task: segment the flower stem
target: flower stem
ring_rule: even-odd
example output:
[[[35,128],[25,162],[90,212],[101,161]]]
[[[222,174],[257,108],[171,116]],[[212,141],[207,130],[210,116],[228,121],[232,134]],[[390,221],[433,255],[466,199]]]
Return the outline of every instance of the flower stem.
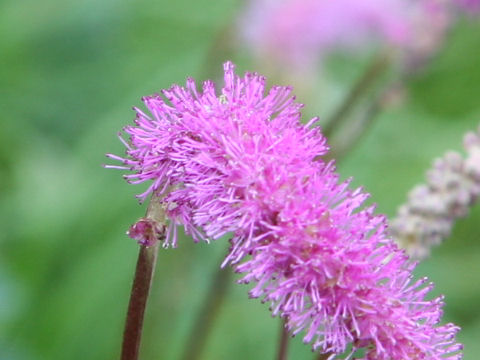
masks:
[[[377,81],[380,76],[385,73],[389,66],[390,62],[389,56],[384,53],[381,53],[375,56],[362,75],[355,83],[348,94],[340,105],[323,127],[323,134],[328,138],[336,128],[342,124],[356,104],[373,84]]]
[[[288,356],[288,343],[290,338],[287,326],[286,325],[286,320],[282,320],[282,324],[280,334],[280,338],[277,355],[276,359],[279,360],[287,360]]]
[[[343,158],[345,154],[350,152],[350,151],[359,141],[365,134],[374,121],[377,116],[381,111],[383,106],[382,107],[381,99],[375,99],[367,108],[357,123],[353,124],[348,134],[346,131],[332,141],[331,150],[325,157],[325,159],[337,159]]]
[[[158,243],[148,247],[140,244],[140,248],[137,262],[135,275],[132,287],[126,322],[124,331],[121,358],[121,360],[137,360],[138,357],[145,309],[155,267],[158,250]]]
[[[356,120],[352,121],[348,129],[344,129],[339,135],[335,137],[331,143],[331,151],[323,158],[328,159],[341,159],[352,150],[352,149],[367,132],[381,112],[385,108],[388,101],[387,99],[390,93],[401,87],[403,78],[399,78],[399,79],[388,84],[376,95],[372,98],[370,102]]]
[[[331,357],[333,353],[329,352],[325,353],[323,353],[318,356],[317,360],[326,360],[330,358],[328,357]]]
[[[208,294],[200,310],[186,342],[187,345],[181,359],[186,360],[195,360],[200,358],[215,319],[220,309],[228,289],[232,277],[230,268],[219,269],[211,283],[209,291],[206,293]]]
[[[123,337],[121,360],[137,360],[139,352],[145,310],[155,268],[158,253],[159,243],[165,240],[165,210],[161,202],[161,198],[154,194],[151,198],[146,213],[145,218],[140,219],[139,223],[147,219],[155,223],[154,229],[150,228],[144,229],[144,242],[147,238],[154,243],[146,245],[141,244],[140,247],[130,298]]]

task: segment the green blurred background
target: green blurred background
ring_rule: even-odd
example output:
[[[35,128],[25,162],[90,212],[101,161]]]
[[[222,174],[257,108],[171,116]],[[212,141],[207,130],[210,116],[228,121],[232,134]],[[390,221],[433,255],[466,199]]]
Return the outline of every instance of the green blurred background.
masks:
[[[133,197],[143,188],[126,185],[118,171],[102,169],[106,152],[121,154],[123,149],[115,134],[133,119],[132,105],[140,105],[140,98],[193,76],[199,79],[219,76],[226,53],[218,49],[219,38],[229,31],[244,2],[234,0],[118,1],[2,0],[0,4],[0,247],[0,359],[15,360],[68,359],[118,359],[123,325],[138,246],[124,234],[128,226],[145,212]],[[448,149],[460,149],[463,132],[475,129],[480,121],[480,24],[465,18],[453,29],[444,47],[427,70],[410,82],[408,98],[402,105],[383,112],[367,135],[338,166],[343,177],[355,176],[354,185],[364,185],[381,211],[391,216],[413,185],[421,181],[433,158]],[[186,238],[177,249],[161,250],[147,314],[141,359],[178,359],[188,344],[188,335],[227,247],[226,243],[194,244]],[[445,319],[461,325],[460,341],[465,342],[465,360],[474,360],[480,352],[480,263],[480,209],[475,207],[469,217],[457,223],[452,237],[417,268],[418,275],[428,275],[436,284],[435,294],[446,294]],[[279,319],[272,319],[266,305],[247,298],[247,286],[232,284],[213,325],[202,359],[273,359],[279,331]],[[291,342],[290,359],[312,359],[311,349],[298,338]],[[228,52],[228,57],[238,63],[241,71],[252,68],[251,62],[243,50]],[[351,79],[344,79],[345,86],[359,74],[351,70]]]

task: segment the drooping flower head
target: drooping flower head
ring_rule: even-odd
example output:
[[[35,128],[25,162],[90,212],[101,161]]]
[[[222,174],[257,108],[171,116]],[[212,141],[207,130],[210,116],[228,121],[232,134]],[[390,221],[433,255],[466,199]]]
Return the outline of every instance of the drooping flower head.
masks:
[[[321,157],[329,150],[314,118],[305,125],[301,123],[301,104],[296,103],[290,88],[276,86],[267,91],[265,78],[253,73],[247,73],[242,77],[235,74],[232,63],[226,63],[224,87],[217,93],[212,82],[206,80],[200,92],[192,79],[187,80],[186,88],[176,85],[158,95],[143,98],[149,115],[138,109],[134,126],[127,126],[124,130],[129,136],[126,158],[108,155],[122,162],[132,173],[126,176],[130,183],[150,182],[150,187],[138,197],[143,200],[150,194],[161,200],[169,221],[165,244],[176,245],[176,226],[181,224],[194,239],[215,239],[231,234],[231,247],[223,265],[230,263],[243,277],[241,282],[255,284],[249,295],[270,303],[273,314],[284,317],[293,335],[305,331],[303,340],[321,352],[339,354],[351,349],[350,358],[360,347],[365,349],[365,359],[399,360],[404,359],[459,359],[461,346],[454,341],[457,327],[451,324],[438,325],[441,316],[442,298],[426,299],[432,286],[423,279],[413,282],[411,273],[414,266],[385,234],[385,218],[374,214],[374,207],[361,208],[368,195],[360,189],[350,190],[348,182],[341,182],[332,162],[324,162]],[[145,243],[145,237],[134,235]]]

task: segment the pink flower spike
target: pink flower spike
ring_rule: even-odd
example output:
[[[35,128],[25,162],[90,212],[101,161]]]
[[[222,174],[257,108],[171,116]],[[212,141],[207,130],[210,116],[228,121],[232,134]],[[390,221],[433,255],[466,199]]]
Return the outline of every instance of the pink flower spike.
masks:
[[[139,197],[143,199],[153,194],[170,222],[166,227],[164,245],[177,245],[176,225],[182,225],[195,241],[230,237],[231,248],[222,266],[230,263],[243,277],[240,282],[254,284],[248,295],[269,303],[272,314],[284,317],[291,334],[304,332],[303,340],[319,352],[356,356],[355,349],[365,348],[365,360],[452,360],[461,358],[461,345],[456,342],[455,335],[459,328],[452,324],[439,325],[444,300],[429,298],[432,285],[425,279],[412,281],[412,271],[415,266],[387,235],[385,216],[374,214],[374,207],[363,205],[369,195],[361,189],[350,189],[350,181],[340,181],[333,162],[326,162],[320,157],[329,151],[325,139],[313,120],[304,125],[301,121],[301,104],[296,103],[289,87],[274,86],[267,91],[265,78],[255,73],[236,75],[233,63],[224,65],[224,87],[217,93],[212,82],[206,81],[201,92],[197,90],[194,81],[189,79],[186,87],[175,85],[162,93],[166,100],[157,95],[143,99],[150,115],[137,110],[135,124],[124,129],[129,136],[125,158],[116,158],[132,170],[127,179],[133,183],[148,182],[149,186]],[[159,229],[147,219],[142,219],[129,230],[130,236],[145,244],[154,243]]]

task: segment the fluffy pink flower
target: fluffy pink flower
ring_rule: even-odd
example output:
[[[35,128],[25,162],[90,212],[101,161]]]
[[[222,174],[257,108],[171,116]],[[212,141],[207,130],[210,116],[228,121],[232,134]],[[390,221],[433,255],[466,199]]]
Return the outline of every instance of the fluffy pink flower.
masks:
[[[443,298],[427,300],[427,296],[432,287],[426,280],[412,281],[413,265],[386,235],[384,217],[374,214],[374,207],[360,208],[368,196],[361,189],[349,190],[348,182],[340,182],[333,164],[324,162],[321,158],[328,150],[324,139],[313,119],[304,126],[301,122],[301,105],[295,102],[288,87],[273,87],[266,93],[265,78],[248,72],[242,77],[236,76],[232,63],[225,63],[225,84],[218,96],[211,81],[204,82],[202,92],[198,91],[193,80],[188,79],[186,87],[175,86],[162,92],[167,101],[159,95],[143,98],[151,116],[138,109],[134,126],[127,126],[124,130],[130,137],[125,158],[109,155],[125,164],[124,168],[134,172],[126,177],[132,183],[151,181],[149,189],[138,197],[143,200],[151,193],[163,198],[169,221],[166,243],[176,244],[175,227],[180,223],[196,239],[218,238],[231,233],[231,247],[224,264],[230,263],[244,276],[241,282],[255,284],[249,295],[270,303],[273,314],[283,316],[293,334],[305,331],[304,340],[320,352],[345,353],[350,344],[352,349],[349,358],[360,348],[366,349],[364,359],[398,360],[403,359],[461,359],[461,346],[454,341],[458,327],[451,324],[439,326]]]

